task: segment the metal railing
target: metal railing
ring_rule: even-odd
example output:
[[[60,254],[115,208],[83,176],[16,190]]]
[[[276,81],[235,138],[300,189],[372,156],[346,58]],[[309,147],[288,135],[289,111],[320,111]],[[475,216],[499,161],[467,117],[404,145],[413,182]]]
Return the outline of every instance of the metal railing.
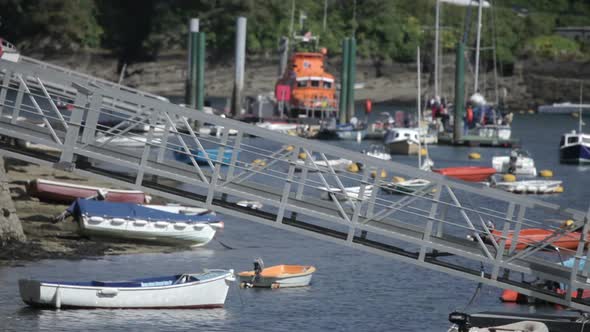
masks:
[[[253,125],[199,112],[113,85],[95,84],[92,78],[32,62],[14,63],[0,60],[0,136],[45,145],[59,153],[33,152],[5,143],[0,148],[3,155],[46,164],[110,181],[114,184],[143,190],[183,203],[199,205],[238,217],[399,259],[432,269],[500,287],[512,289],[547,300],[581,309],[588,309],[589,302],[571,295],[573,289],[590,289],[587,281],[590,263],[581,270],[577,262],[584,261],[590,213],[561,207],[550,203],[505,193],[478,185],[456,181],[395,162],[385,161],[335,146],[269,131]],[[394,176],[430,180],[430,185],[410,193],[388,187],[395,195],[382,190]],[[564,284],[566,295],[538,288],[525,280],[548,279]],[[191,125],[194,121],[222,127],[220,136],[208,136],[195,133]],[[540,241],[532,241],[518,235],[526,228],[544,229],[550,233]],[[258,201],[264,205],[259,211],[239,206],[241,200]],[[554,250],[562,240],[576,238],[574,248]],[[58,99],[66,96],[71,103],[70,110],[58,107]],[[560,261],[572,257],[577,261],[572,267],[563,266]],[[562,229],[560,220],[574,220],[573,226]],[[136,129],[147,130],[147,134],[137,134]]]

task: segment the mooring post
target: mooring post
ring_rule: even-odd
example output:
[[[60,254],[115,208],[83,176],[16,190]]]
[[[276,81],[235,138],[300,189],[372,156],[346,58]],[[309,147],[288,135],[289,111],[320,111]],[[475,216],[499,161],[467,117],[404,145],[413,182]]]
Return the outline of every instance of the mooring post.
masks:
[[[347,88],[348,84],[348,80],[349,52],[349,39],[345,38],[342,42],[342,64],[340,85],[339,116],[339,120],[340,124],[348,123],[347,116],[347,96],[348,90]]]
[[[283,36],[280,40],[279,45],[280,60],[279,67],[279,71],[278,76],[281,77],[284,75],[286,69],[288,64],[289,44],[289,40],[288,38]]]
[[[199,19],[195,18],[191,18],[189,22],[188,52],[188,60],[187,62],[188,68],[186,84],[185,103],[195,109],[196,103],[196,91],[195,91],[197,84],[197,71],[198,53],[196,50],[198,42],[199,23]]]
[[[247,19],[244,17],[238,17],[236,25],[236,33],[235,56],[235,79],[232,97],[232,117],[236,117],[241,112],[242,106],[242,93],[244,81],[245,52],[246,42],[246,29]]]
[[[458,42],[456,49],[456,61],[455,84],[454,112],[454,124],[453,141],[456,145],[456,143],[460,142],[462,135],[463,120],[464,110],[464,45],[462,42]]]
[[[197,53],[196,76],[197,80],[196,91],[196,109],[200,111],[204,111],[204,100],[205,78],[205,64],[206,54],[205,50],[206,46],[206,37],[205,32],[197,32]]]
[[[348,123],[355,115],[355,104],[354,91],[356,71],[356,40],[354,37],[349,39],[349,45],[348,52],[349,50],[348,62],[348,73],[347,96],[347,109],[348,117],[347,115]]]

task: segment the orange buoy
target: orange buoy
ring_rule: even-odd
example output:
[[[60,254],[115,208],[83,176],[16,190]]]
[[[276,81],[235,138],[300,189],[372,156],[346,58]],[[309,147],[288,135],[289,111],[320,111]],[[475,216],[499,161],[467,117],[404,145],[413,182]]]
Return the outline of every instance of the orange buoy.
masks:
[[[372,110],[372,101],[370,99],[366,99],[365,104],[365,112],[366,114],[370,114]]]
[[[519,293],[515,291],[507,289],[503,291],[501,296],[500,299],[502,302],[510,302],[515,303],[522,302],[527,299],[524,295]]]

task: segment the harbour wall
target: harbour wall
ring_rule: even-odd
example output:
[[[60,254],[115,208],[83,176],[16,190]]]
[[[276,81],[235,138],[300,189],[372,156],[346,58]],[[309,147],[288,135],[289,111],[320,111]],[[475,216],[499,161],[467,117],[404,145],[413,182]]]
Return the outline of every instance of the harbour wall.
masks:
[[[584,89],[590,101],[590,63],[571,61],[552,61],[535,59],[524,59],[509,67],[499,66],[503,73],[497,80],[500,96],[505,96],[506,105],[515,110],[536,109],[537,105],[562,101],[579,102],[580,80],[586,80]],[[355,97],[358,101],[369,98],[376,102],[391,101],[412,104],[416,99],[416,64],[366,59],[358,59],[357,64],[357,83],[363,83],[363,88],[356,91]],[[179,52],[160,55],[155,61],[134,63],[127,66],[122,83],[143,90],[161,95],[174,96],[184,96],[186,73],[186,54]],[[113,55],[100,51],[86,51],[73,54],[46,57],[38,54],[32,57],[113,81],[118,81],[121,65]],[[278,58],[267,56],[248,56],[246,63],[245,82],[245,95],[255,95],[272,91],[278,74]],[[206,96],[231,96],[234,76],[234,66],[231,59],[214,60],[209,58],[206,65]],[[442,58],[441,91],[442,96],[452,96],[454,87],[454,59],[450,56]],[[480,73],[480,88],[488,98],[493,101],[495,88],[493,71],[484,71]],[[423,66],[422,85],[422,96],[432,96],[430,88],[433,82],[432,65],[425,62]],[[338,80],[340,69],[340,58],[331,58],[326,69],[335,75]],[[466,69],[466,87],[468,92],[473,90],[473,69],[468,65]]]

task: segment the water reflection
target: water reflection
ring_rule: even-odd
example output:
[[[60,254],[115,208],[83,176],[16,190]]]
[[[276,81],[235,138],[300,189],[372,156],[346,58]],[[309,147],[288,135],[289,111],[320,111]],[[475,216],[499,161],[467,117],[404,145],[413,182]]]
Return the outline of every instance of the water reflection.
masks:
[[[30,326],[39,330],[61,330],[66,326],[68,330],[79,331],[95,331],[124,330],[125,326],[133,325],[133,330],[145,329],[150,330],[190,330],[213,331],[223,330],[223,323],[227,318],[227,310],[223,308],[206,310],[145,310],[123,309],[105,310],[101,309],[93,310],[42,310],[31,308],[24,308],[18,311],[18,316],[32,322],[36,322],[36,326]]]

